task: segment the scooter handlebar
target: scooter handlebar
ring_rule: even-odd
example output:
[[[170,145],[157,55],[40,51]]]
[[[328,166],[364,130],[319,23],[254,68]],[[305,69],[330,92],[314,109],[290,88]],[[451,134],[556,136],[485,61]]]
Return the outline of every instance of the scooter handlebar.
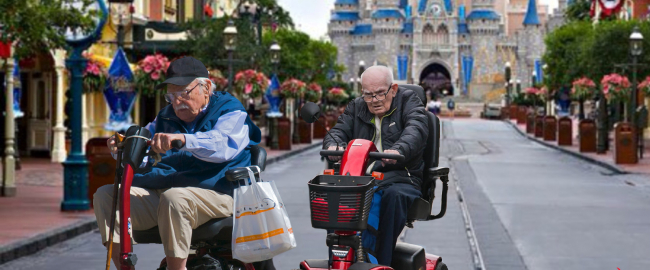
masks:
[[[344,156],[342,155],[346,152],[345,151],[327,150],[321,150],[320,153],[320,155],[324,157],[333,156]]]
[[[176,149],[181,149],[183,146],[183,142],[180,140],[174,140],[171,142],[171,146]]]
[[[403,155],[394,154],[379,152],[370,152],[369,155],[369,157],[376,160],[385,159],[390,159],[397,160],[397,162],[403,162],[405,158]]]
[[[376,160],[385,159],[393,159],[398,161],[399,162],[403,162],[405,158],[403,155],[394,154],[379,152],[369,152],[369,157]],[[320,155],[324,157],[333,156],[343,156],[344,152],[346,151],[325,150],[320,150]]]

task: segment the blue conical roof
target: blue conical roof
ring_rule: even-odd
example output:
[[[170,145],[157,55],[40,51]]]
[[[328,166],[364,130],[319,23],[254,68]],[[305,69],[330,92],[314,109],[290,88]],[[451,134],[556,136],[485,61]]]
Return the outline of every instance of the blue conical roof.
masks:
[[[528,8],[523,22],[523,25],[540,25],[540,22],[538,17],[536,1],[534,0],[529,0],[528,4]]]

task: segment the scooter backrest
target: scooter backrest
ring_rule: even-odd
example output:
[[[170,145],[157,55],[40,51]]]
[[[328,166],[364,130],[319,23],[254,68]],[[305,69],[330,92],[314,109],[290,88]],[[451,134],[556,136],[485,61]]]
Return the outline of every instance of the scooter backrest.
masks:
[[[427,101],[424,89],[421,86],[412,84],[400,84],[399,87],[411,90],[415,92],[420,99],[423,105],[426,104]]]
[[[252,145],[250,150],[251,156],[251,166],[258,165],[263,172],[265,169],[267,154],[265,149],[257,145]]]
[[[132,138],[126,140],[125,145],[123,152],[122,159],[122,165],[131,165],[135,169],[139,168],[146,154],[146,150],[148,146],[146,140],[141,138]],[[135,135],[140,136],[147,138],[151,138],[151,132],[146,128],[135,125],[129,128],[126,133],[124,137],[128,138]]]

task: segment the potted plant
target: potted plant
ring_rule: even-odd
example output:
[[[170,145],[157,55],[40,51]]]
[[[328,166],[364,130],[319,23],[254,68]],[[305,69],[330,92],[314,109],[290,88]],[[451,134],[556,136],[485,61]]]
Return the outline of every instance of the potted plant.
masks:
[[[285,80],[280,87],[281,92],[282,96],[288,99],[291,99],[300,98],[303,93],[305,90],[305,83],[300,80],[294,78],[290,78],[292,79]]]
[[[580,120],[584,119],[584,101],[591,98],[595,95],[596,91],[596,86],[593,81],[586,77],[582,77],[582,78],[575,80],[572,84],[571,94],[574,99],[578,100],[579,104],[579,118]]]
[[[305,92],[304,95],[306,101],[317,103],[319,102],[322,96],[322,88],[319,84],[315,83],[310,83],[307,87]]]
[[[213,82],[215,83],[216,89],[215,91],[224,91],[228,84],[228,79],[224,77],[221,71],[217,69],[214,69],[209,71],[209,79]]]
[[[268,86],[269,82],[268,78],[262,73],[251,69],[248,69],[237,73],[234,81],[235,85],[234,89],[238,96],[245,99],[252,98],[258,98],[262,96]]]
[[[139,93],[148,96],[156,95],[155,86],[161,83],[166,79],[165,75],[170,62],[167,57],[166,57],[161,54],[147,55],[143,60],[139,61],[134,74],[134,79],[136,88]]]
[[[107,77],[107,72],[106,68],[103,63],[92,59],[92,54],[90,53],[84,52],[83,55],[88,61],[85,69],[83,73],[83,93],[96,92],[103,91]]]

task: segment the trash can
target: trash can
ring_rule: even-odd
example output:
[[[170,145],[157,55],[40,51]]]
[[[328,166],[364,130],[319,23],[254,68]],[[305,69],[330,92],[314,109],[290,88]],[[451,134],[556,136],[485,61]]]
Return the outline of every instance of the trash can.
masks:
[[[517,120],[517,124],[526,124],[527,114],[528,108],[525,106],[518,106]]]
[[[572,144],[573,139],[572,128],[572,121],[570,117],[565,116],[561,118],[560,118],[558,122],[558,145],[563,146],[571,146]]]
[[[300,143],[303,144],[311,144],[312,142],[312,126],[314,126],[310,123],[305,122],[304,120],[300,119],[299,125],[300,139]]]
[[[283,117],[278,119],[278,142],[279,150],[291,150],[291,122],[289,118]]]
[[[535,133],[534,132],[535,121],[534,114],[530,113],[527,116],[526,129],[526,133],[531,134]]]
[[[636,142],[635,138],[634,127],[630,123],[625,122],[615,123],[615,164],[634,164],[638,163],[636,152]]]
[[[518,105],[515,105],[511,104],[509,108],[509,119],[512,120],[516,120],[518,117],[519,110],[518,109]]]
[[[89,162],[88,173],[88,197],[91,207],[93,207],[93,196],[99,187],[109,184],[113,184],[115,179],[116,161],[112,156],[106,143],[108,139],[107,137],[91,138],[86,145],[86,156]]]
[[[534,136],[538,138],[542,138],[543,136],[544,120],[544,116],[538,115],[535,118],[535,125]]]
[[[579,152],[596,152],[596,126],[594,120],[590,119],[582,119],[579,124]]]
[[[549,115],[545,117],[544,116],[543,140],[548,141],[555,141],[556,139],[557,124],[557,120],[555,116],[551,116]]]
[[[326,136],[327,132],[325,125],[326,125],[326,120],[325,116],[321,115],[319,118],[318,122],[314,122],[313,131],[313,138],[316,139],[322,139]]]

